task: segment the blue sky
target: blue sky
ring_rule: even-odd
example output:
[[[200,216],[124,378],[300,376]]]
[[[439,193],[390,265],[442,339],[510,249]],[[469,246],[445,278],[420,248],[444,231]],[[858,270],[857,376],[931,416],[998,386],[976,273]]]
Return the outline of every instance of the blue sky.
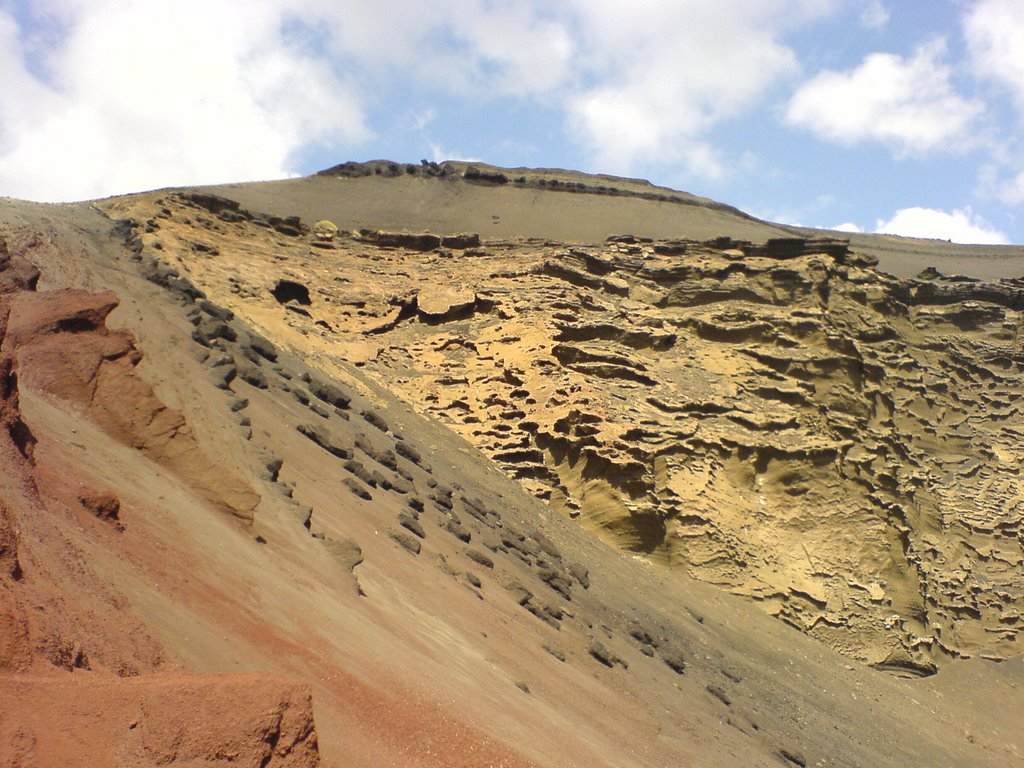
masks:
[[[560,167],[635,176],[733,204],[762,217],[784,222],[946,238],[967,242],[1024,242],[1024,0],[454,0],[0,0],[0,195],[50,201],[82,199],[173,185],[278,178],[308,173],[349,159],[476,159],[500,165]]]

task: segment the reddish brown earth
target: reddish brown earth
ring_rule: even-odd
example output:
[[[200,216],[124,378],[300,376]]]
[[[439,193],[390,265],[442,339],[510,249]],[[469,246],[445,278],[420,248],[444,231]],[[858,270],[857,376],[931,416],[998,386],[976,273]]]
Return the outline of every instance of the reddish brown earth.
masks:
[[[38,463],[34,454],[36,439],[20,413],[19,379],[87,413],[115,437],[179,472],[212,500],[236,513],[250,511],[256,499],[236,478],[219,476],[198,449],[180,414],[165,407],[133,370],[140,358],[129,333],[108,331],[104,321],[117,302],[112,293],[94,295],[83,291],[33,292],[38,270],[19,259],[12,259],[0,238],[0,465],[4,479],[4,498],[0,500],[0,765],[9,766],[204,764],[221,761],[241,765],[313,767],[320,764],[309,689],[305,684],[261,674],[196,676],[167,670],[158,642],[128,614],[126,602],[83,567],[82,552],[47,528],[59,517],[81,517],[75,503],[116,529],[120,502],[113,493],[93,490],[73,467]]]
[[[309,690],[306,685],[265,675],[216,675],[156,674],[124,679],[110,676],[7,675],[0,678],[4,693],[0,701],[0,765],[87,765],[102,766],[203,765],[219,764],[309,768],[320,765]]]
[[[0,766],[135,765],[213,766],[617,766],[1023,766],[1018,713],[1024,709],[1024,661],[954,660],[928,679],[903,679],[852,661],[724,591],[612,549],[527,493],[478,451],[338,355],[306,353],[295,338],[312,321],[298,299],[271,302],[257,324],[202,295],[187,270],[170,271],[138,240],[146,222],[117,223],[93,205],[41,206],[4,200],[0,202],[0,528]],[[285,216],[314,205],[316,195],[289,198],[298,182],[249,190],[281,213],[251,219],[271,240],[298,237]],[[253,244],[240,239],[213,247],[197,238],[186,246],[202,258],[238,264]],[[571,221],[565,201],[594,206],[584,193],[552,195],[531,187],[551,222]],[[359,198],[417,207],[360,177]],[[454,201],[469,188],[473,210],[491,220],[487,190],[449,185]],[[219,228],[244,213],[230,205],[219,213],[189,213]],[[283,246],[275,280],[298,278]],[[346,179],[317,179],[316,190],[345,190]],[[727,226],[731,213],[716,208],[707,227]],[[369,269],[389,268],[368,245]],[[688,202],[687,216],[696,221],[707,212]],[[352,311],[358,315],[360,286],[352,284]]]
[[[22,377],[31,388],[79,408],[111,436],[178,473],[212,503],[242,519],[250,520],[259,497],[239,479],[216,465],[199,448],[181,413],[165,406],[154,395],[150,386],[134,372],[142,357],[129,332],[109,330],[105,324],[107,316],[116,308],[119,299],[111,292],[95,294],[79,290],[67,289],[47,292],[22,292],[11,296],[8,325],[4,346],[17,358]]]
[[[159,641],[138,622],[120,592],[98,579],[81,544],[58,533],[63,524],[91,528],[117,550],[121,502],[113,492],[96,488],[91,477],[52,450],[35,456],[36,437],[21,415],[19,387],[24,385],[53,402],[85,416],[108,436],[167,468],[215,509],[250,524],[259,498],[246,484],[202,453],[181,413],[164,405],[135,370],[142,358],[129,332],[108,329],[105,321],[118,302],[116,294],[70,289],[34,292],[38,269],[8,254],[3,240],[0,352],[4,377],[0,455],[3,459],[6,498],[0,502],[0,630],[0,766],[220,764],[272,767],[320,765],[308,685],[272,675],[186,675],[167,663]],[[345,699],[347,714],[371,729],[386,750],[434,765],[532,765],[479,731],[410,691],[387,691],[380,683],[391,673],[383,668],[372,686],[340,668],[324,669],[319,659],[311,659]],[[235,629],[254,644],[284,655],[312,656],[307,649],[282,642],[253,619],[235,619]],[[231,599],[204,586],[194,590],[180,583],[178,598],[230,611]],[[172,582],[191,566],[188,552],[179,552],[165,578]],[[135,550],[131,554],[155,570],[166,567],[156,551]]]

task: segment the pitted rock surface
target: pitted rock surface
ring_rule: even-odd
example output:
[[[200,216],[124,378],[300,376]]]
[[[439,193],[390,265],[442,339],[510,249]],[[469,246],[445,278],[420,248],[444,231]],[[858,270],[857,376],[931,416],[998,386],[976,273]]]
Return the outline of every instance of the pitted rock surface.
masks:
[[[949,657],[1020,653],[1024,505],[1020,477],[1022,345],[1018,337],[1024,298],[1024,281],[985,283],[927,274],[905,281],[888,276],[840,240],[776,239],[766,243],[661,241],[626,236],[591,245],[514,240],[486,241],[471,252],[433,251],[342,232],[329,250],[311,247],[313,235],[282,238],[246,218],[201,218],[202,202],[186,195],[139,197],[111,214],[151,222],[141,255],[157,268],[179,270],[219,304],[307,353],[345,356],[422,411],[448,424],[537,496],[615,545],[752,599],[767,611],[853,657],[880,665],[926,672]],[[273,287],[286,279],[301,280],[315,298],[308,312],[290,312],[273,299]],[[237,255],[229,265],[188,245],[198,239]]]

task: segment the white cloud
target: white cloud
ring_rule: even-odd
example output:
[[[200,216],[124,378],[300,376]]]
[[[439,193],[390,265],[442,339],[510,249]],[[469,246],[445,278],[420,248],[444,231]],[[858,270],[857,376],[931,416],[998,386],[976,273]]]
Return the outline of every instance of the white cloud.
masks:
[[[861,13],[860,20],[863,26],[870,29],[880,29],[885,27],[888,23],[890,19],[890,13],[887,7],[879,0],[868,0],[865,5]]]
[[[977,74],[996,80],[1011,90],[1020,106],[1024,109],[1024,46],[1020,43],[1024,37],[1024,4],[1017,0],[981,0],[972,5],[964,19],[964,33],[972,63]]]
[[[337,140],[357,142],[369,134],[354,88],[327,65],[289,42],[282,31],[287,15],[271,3],[251,3],[241,15],[228,3],[215,0],[139,3],[96,0],[92,2],[54,2],[39,7],[58,12],[68,27],[65,37],[44,59],[53,79],[48,82],[26,70],[24,52],[9,44],[17,33],[14,19],[0,11],[0,39],[6,81],[10,71],[15,87],[0,92],[0,193],[36,199],[86,198],[166,185],[288,176],[291,156],[311,142]]]
[[[505,95],[522,96],[548,92],[563,84],[570,74],[570,63],[575,47],[564,24],[543,17],[537,4],[511,2],[489,4],[467,3],[450,16],[452,31],[472,52],[475,63],[475,79]]]
[[[762,220],[795,227],[815,227],[819,225],[804,223],[822,219],[821,213],[835,206],[836,202],[835,194],[829,193],[821,193],[811,200],[801,205],[780,209],[746,210],[746,212]]]
[[[56,20],[58,31],[45,37],[48,47],[31,53],[18,46],[32,30],[20,30],[0,0],[0,65],[5,83],[0,93],[0,194],[47,199],[81,198],[173,184],[276,177],[295,173],[298,156],[317,143],[348,153],[371,135],[370,115],[389,108],[399,94],[425,94],[433,106],[451,98],[476,100],[484,110],[493,99],[512,99],[564,115],[566,129],[600,170],[628,173],[655,165],[681,168],[702,179],[720,178],[742,159],[723,157],[707,137],[717,123],[752,111],[770,88],[799,70],[795,52],[779,41],[784,32],[838,8],[839,0],[648,0],[624,12],[620,0],[569,0],[556,4],[533,0],[253,0],[242,6],[229,0],[36,0],[24,14]],[[430,111],[410,120],[421,130],[429,121]]]
[[[996,196],[1004,202],[1013,205],[1024,203],[1024,169],[1019,172],[1011,173],[1011,178],[1007,179],[998,179],[993,183],[989,185],[989,189],[994,189]]]
[[[1015,170],[1024,164],[1021,158],[1011,152],[1005,153],[1001,152],[992,161],[982,166],[978,173],[977,193],[984,198],[995,198],[1008,205],[1016,205],[1024,202],[1024,170]]]
[[[553,91],[571,81],[574,51],[568,16],[541,0],[434,0],[427,2],[406,0],[266,0],[289,9],[323,39],[324,50],[339,61],[348,63],[379,83],[391,84],[397,77],[404,84],[424,85],[444,92],[485,99],[497,96],[532,97]]]
[[[908,237],[949,240],[958,243],[991,244],[1009,244],[1008,236],[993,227],[981,217],[974,214],[970,206],[948,212],[940,210],[920,207],[913,207],[898,210],[889,221],[878,220],[875,232],[879,233],[900,235]]]
[[[412,124],[413,128],[418,131],[423,131],[437,118],[437,110],[433,107],[429,107],[424,110],[413,112],[411,116]]]
[[[726,4],[704,0],[655,0],[631,5],[627,13],[618,0],[573,0],[580,49],[575,61],[584,86],[568,99],[569,124],[603,170],[626,173],[647,163],[681,164],[694,176],[714,179],[726,173],[725,161],[704,138],[714,125],[752,109],[773,85],[799,71],[796,54],[777,39],[781,31],[831,9],[832,3],[809,0],[741,0]]]
[[[0,194],[46,200],[79,199],[167,185],[281,177],[294,174],[299,154],[319,144],[350,152],[371,136],[368,113],[397,90],[423,88],[463,98],[536,98],[570,84],[573,47],[566,24],[547,13],[546,4],[531,0],[498,3],[487,0],[440,0],[430,3],[389,0],[252,0],[243,7],[231,0],[38,0],[23,14],[39,26],[58,20],[60,29],[38,55],[43,66],[28,67],[30,52],[19,44],[33,31],[21,29],[0,0]],[[430,110],[412,120],[422,129],[433,117]]]
[[[990,164],[982,169],[979,175],[979,185],[983,194],[993,196],[1010,205],[1024,204],[1024,160],[1020,136],[1024,123],[1024,47],[1020,44],[1024,36],[1024,4],[1016,0],[980,0],[970,7],[963,20],[963,30],[973,71],[979,78],[991,80],[1009,92],[1017,109],[1018,128],[1004,146],[998,147]]]
[[[822,139],[843,144],[853,144],[865,141],[880,141],[890,146],[900,155],[922,154],[935,150],[957,151],[975,146],[972,129],[985,108],[980,102],[959,96],[951,82],[951,68],[942,62],[946,44],[940,40],[921,46],[909,60],[895,54],[873,53],[866,57],[859,67],[846,71],[823,71],[799,88],[787,107],[786,119],[790,124],[806,128]]]
[[[447,149],[440,144],[435,142],[429,142],[431,153],[431,157],[434,162],[452,161],[475,162],[486,162],[480,158],[462,152],[458,150]]]
[[[851,233],[860,233],[864,231],[860,226],[852,222],[845,222],[830,228],[835,231]]]

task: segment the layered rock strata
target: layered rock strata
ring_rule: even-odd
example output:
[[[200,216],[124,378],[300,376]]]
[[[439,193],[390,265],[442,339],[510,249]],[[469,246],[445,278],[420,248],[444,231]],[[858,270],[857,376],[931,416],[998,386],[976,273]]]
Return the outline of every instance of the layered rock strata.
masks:
[[[888,277],[840,241],[776,240],[767,243],[660,241],[625,236],[590,245],[526,241],[487,241],[471,248],[444,247],[441,234],[426,252],[418,240],[341,232],[326,243],[292,220],[283,228],[222,198],[180,192],[111,202],[106,207],[137,238],[140,265],[156,279],[204,295],[307,355],[344,357],[462,435],[534,493],[615,545],[751,598],[771,613],[855,658],[920,673],[956,656],[1001,657],[1019,652],[1023,552],[1020,474],[1021,317],[1024,281],[986,283],[928,273],[912,281]]]

